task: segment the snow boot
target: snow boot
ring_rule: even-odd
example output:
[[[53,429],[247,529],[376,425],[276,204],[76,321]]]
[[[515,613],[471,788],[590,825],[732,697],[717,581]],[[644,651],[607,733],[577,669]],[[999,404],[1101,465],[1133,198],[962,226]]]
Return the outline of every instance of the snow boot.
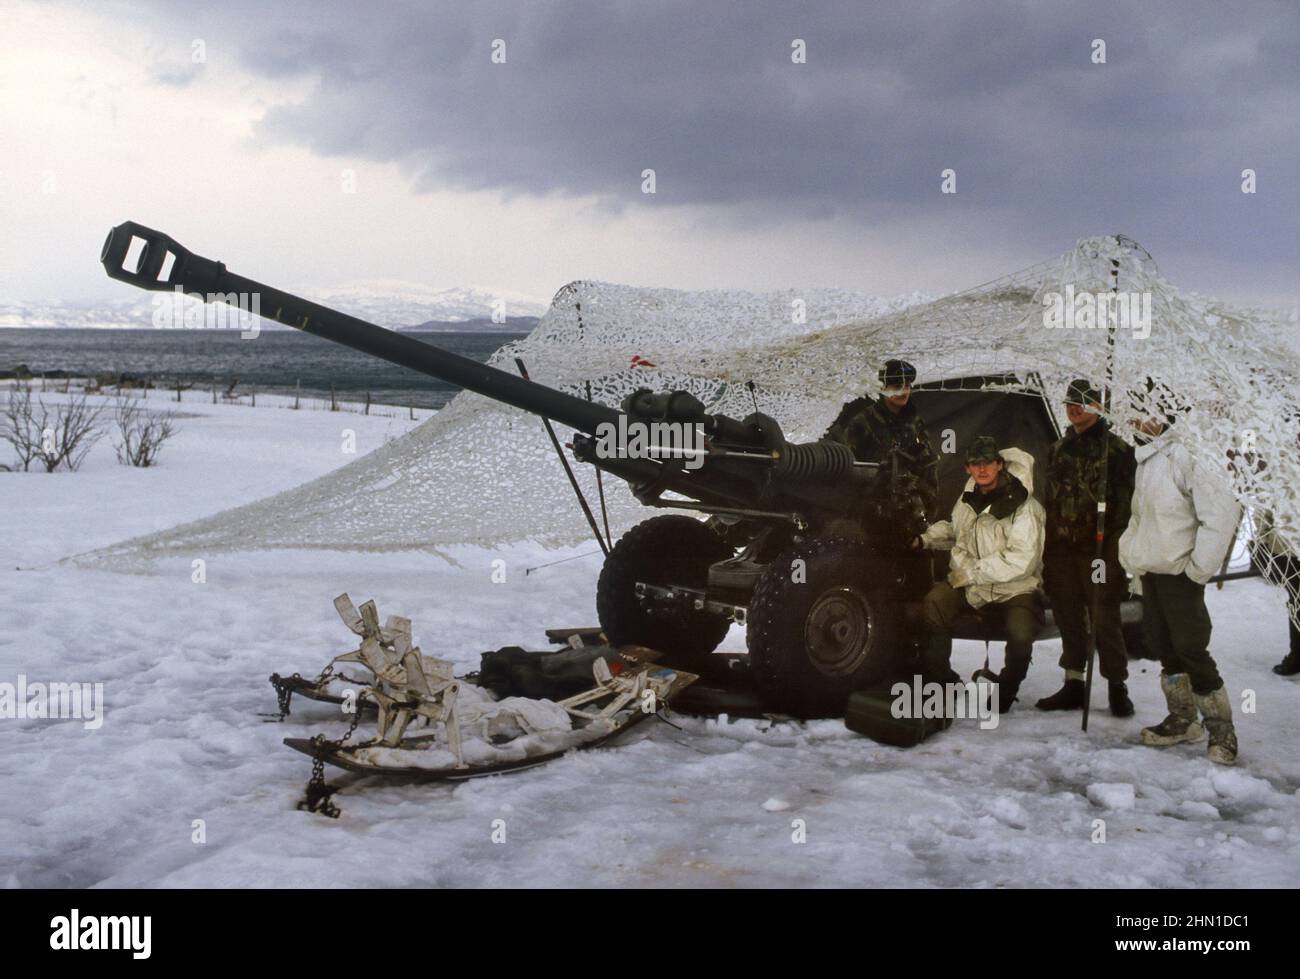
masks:
[[[1046,711],[1073,710],[1082,708],[1085,697],[1085,685],[1083,680],[1073,679],[1066,679],[1062,688],[1052,695],[1039,699],[1035,705],[1038,709]]]
[[[1215,763],[1225,765],[1235,765],[1238,748],[1238,743],[1233,723],[1230,703],[1225,686],[1221,686],[1208,695],[1196,695],[1195,700],[1209,732],[1208,757]]]
[[[1009,712],[1012,705],[1017,699],[1020,686],[1020,681],[1000,676],[998,682],[999,714],[1005,714]]]
[[[1140,733],[1142,743],[1151,746],[1166,746],[1187,742],[1194,742],[1204,736],[1204,730],[1199,722],[1189,675],[1184,673],[1170,675],[1162,672],[1160,680],[1170,714],[1156,726],[1143,728]]]
[[[1124,718],[1134,716],[1135,708],[1129,696],[1125,681],[1110,681],[1108,691],[1109,708],[1112,715],[1117,717]]]
[[[986,710],[990,709],[995,689],[997,694],[999,714],[1006,714],[1017,697],[1020,684],[1018,680],[1013,685],[1005,676],[1005,669],[1001,675],[983,668],[972,675],[970,683],[978,685],[984,695],[983,703]]]
[[[1296,624],[1292,621],[1287,624],[1287,632],[1291,632],[1291,651],[1272,670],[1279,676],[1294,676],[1300,672],[1300,629],[1296,629]],[[1291,606],[1287,606],[1287,612],[1291,612]]]
[[[999,713],[1004,714],[1010,711],[1013,703],[1017,700],[1019,689],[1027,674],[1029,667],[1029,661],[1026,657],[1023,661],[1015,660],[1006,663],[998,676],[997,680],[999,699]]]
[[[1287,656],[1279,663],[1271,668],[1274,673],[1281,676],[1292,676],[1300,673],[1300,632],[1294,623],[1289,623],[1290,650]]]

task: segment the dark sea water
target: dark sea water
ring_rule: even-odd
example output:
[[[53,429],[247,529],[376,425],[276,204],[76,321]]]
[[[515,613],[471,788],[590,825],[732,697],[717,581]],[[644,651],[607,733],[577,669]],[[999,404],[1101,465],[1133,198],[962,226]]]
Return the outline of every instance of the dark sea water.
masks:
[[[292,394],[298,381],[304,397],[328,398],[332,382],[340,400],[363,401],[368,391],[375,402],[429,408],[442,407],[460,388],[321,339],[293,331],[263,331],[254,339],[242,339],[236,330],[162,330],[30,329],[0,328],[0,372],[24,365],[35,375],[58,369],[76,377],[126,374],[150,378],[161,387],[178,380],[206,390],[215,380],[220,392],[237,379],[236,393],[263,392]],[[482,362],[519,333],[411,332],[407,335]]]

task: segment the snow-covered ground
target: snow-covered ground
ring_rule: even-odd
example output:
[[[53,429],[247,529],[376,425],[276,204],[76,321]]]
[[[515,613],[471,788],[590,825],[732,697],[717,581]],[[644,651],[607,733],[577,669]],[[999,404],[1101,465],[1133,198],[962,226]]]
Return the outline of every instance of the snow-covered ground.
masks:
[[[543,649],[545,627],[593,624],[598,557],[586,556],[527,573],[528,568],[595,550],[460,549],[451,562],[425,554],[270,553],[204,555],[207,582],[195,583],[190,560],[167,562],[146,575],[80,569],[57,559],[268,495],[345,463],[343,428],[354,430],[359,454],[410,427],[408,419],[283,410],[186,402],[179,433],[151,471],[119,467],[106,439],[77,473],[0,474],[1,680],[103,682],[107,716],[96,731],[75,720],[1,720],[0,881],[12,886],[707,885],[1262,887],[1300,884],[1300,685],[1270,674],[1286,643],[1282,597],[1261,581],[1236,582],[1209,594],[1216,654],[1234,697],[1243,756],[1237,769],[1211,767],[1200,744],[1158,751],[1136,744],[1137,729],[1163,715],[1154,662],[1135,663],[1131,686],[1139,716],[1118,721],[1099,708],[1087,736],[1078,731],[1079,714],[1043,714],[1020,704],[992,731],[968,721],[910,751],[878,745],[829,720],[805,724],[675,718],[683,730],[648,721],[613,746],[572,755],[537,770],[452,786],[391,785],[334,773],[344,816],[336,821],[296,810],[311,762],[280,743],[285,736],[345,730],[333,708],[299,701],[283,725],[257,716],[275,709],[269,673],[312,673],[353,643],[330,606],[337,593],[378,600],[380,612],[411,615],[422,649],[472,669],[482,651],[511,643]],[[1059,642],[1041,644],[1023,694],[1027,704],[1058,687]],[[982,646],[961,643],[954,664],[967,674],[982,661]],[[1256,713],[1240,711],[1245,689],[1255,691]],[[743,651],[743,635],[734,630],[723,649]],[[506,561],[506,581],[491,581],[497,559]]]

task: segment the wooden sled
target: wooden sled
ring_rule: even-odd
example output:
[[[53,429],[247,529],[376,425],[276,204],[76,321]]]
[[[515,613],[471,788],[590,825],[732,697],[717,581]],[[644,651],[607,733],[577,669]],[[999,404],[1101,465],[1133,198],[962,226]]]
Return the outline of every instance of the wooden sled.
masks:
[[[391,746],[373,742],[354,745],[327,742],[321,745],[309,738],[284,738],[284,745],[349,772],[426,781],[459,781],[534,768],[574,751],[601,746],[650,717],[667,704],[695,680],[695,675],[644,663],[613,677],[603,661],[597,661],[593,689],[557,703],[572,717],[577,739],[559,748],[519,758],[465,762],[432,767],[402,762],[403,755],[415,762],[422,752],[433,751],[448,755],[445,733],[424,733],[404,738]],[[581,732],[591,730],[590,737],[582,738]]]

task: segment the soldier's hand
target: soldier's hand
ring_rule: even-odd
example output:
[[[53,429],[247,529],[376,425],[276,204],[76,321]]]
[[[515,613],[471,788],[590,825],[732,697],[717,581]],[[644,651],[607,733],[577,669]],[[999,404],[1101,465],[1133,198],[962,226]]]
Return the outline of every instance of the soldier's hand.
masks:
[[[924,542],[921,536],[919,535],[913,537],[909,544],[909,548],[913,550],[920,550],[924,548]]]

